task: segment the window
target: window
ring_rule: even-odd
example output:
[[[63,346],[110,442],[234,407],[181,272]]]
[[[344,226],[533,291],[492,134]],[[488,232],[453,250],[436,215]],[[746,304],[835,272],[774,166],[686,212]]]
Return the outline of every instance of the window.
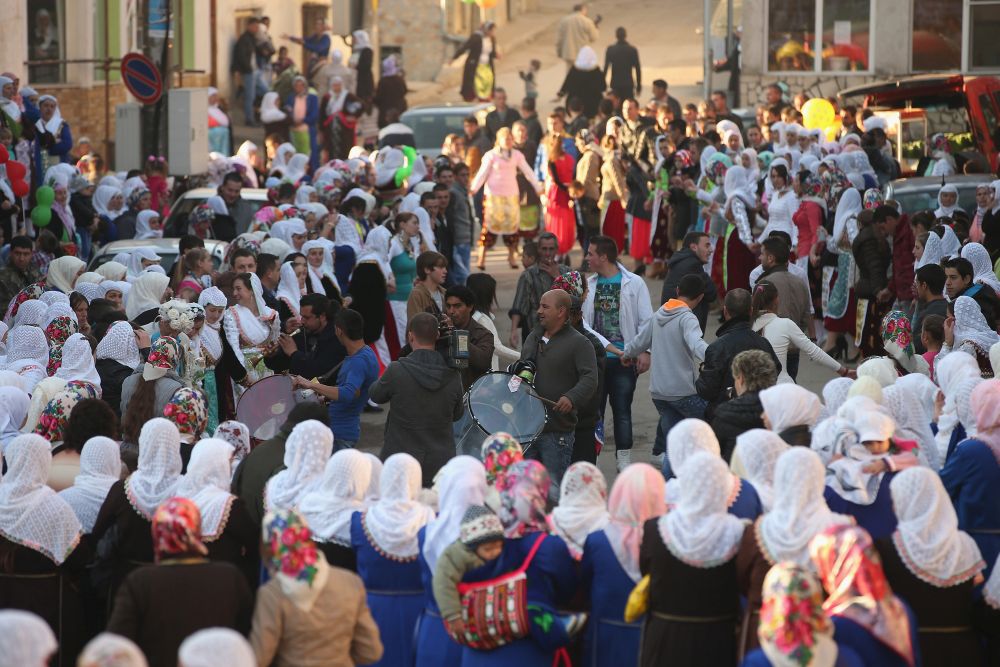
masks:
[[[105,2],[99,1],[96,5],[96,14],[94,24],[94,59],[105,59],[105,29],[107,29],[107,40],[108,50],[112,59],[119,58],[121,54],[119,25],[120,15],[120,0],[107,0],[108,16],[105,17],[104,12]],[[109,70],[110,80],[114,82],[120,81],[121,76],[118,62],[112,62]],[[100,81],[104,81],[104,72],[103,63],[96,63],[94,67],[94,79]]]
[[[1000,48],[997,48],[996,37],[1000,30],[1000,1],[991,1],[971,0],[969,10],[969,55],[968,65],[969,69],[985,68],[1000,68]]]
[[[914,0],[913,13],[912,57],[912,70],[917,71],[953,70],[961,68],[961,52],[963,0]]]
[[[64,8],[62,0],[27,0],[27,37],[29,61],[40,61],[59,60],[65,58],[64,21]],[[47,63],[28,66],[28,79],[31,84],[58,83],[65,79],[65,65],[58,63]]]
[[[872,17],[872,0],[771,0],[768,5],[768,70],[772,72],[788,72],[805,71],[866,72],[870,70],[870,43],[869,36]]]

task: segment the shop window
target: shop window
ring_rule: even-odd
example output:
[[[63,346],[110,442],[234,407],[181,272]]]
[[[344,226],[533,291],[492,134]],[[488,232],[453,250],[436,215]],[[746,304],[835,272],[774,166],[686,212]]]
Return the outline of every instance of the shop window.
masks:
[[[912,56],[912,70],[919,71],[957,70],[961,68],[961,51],[963,0],[914,0],[913,11]]]
[[[63,0],[27,0],[27,37],[29,61],[44,61],[61,60],[65,58],[64,20],[65,14]],[[28,81],[32,84],[61,83],[65,78],[65,64],[48,62],[28,66]]]
[[[772,0],[768,5],[768,70],[774,72],[818,71],[865,72],[870,70],[871,52],[869,35],[872,13],[872,0]]]
[[[969,69],[979,69],[986,68],[995,69],[1000,68],[1000,49],[997,45],[997,36],[1000,32],[1000,2],[992,1],[977,1],[973,0],[970,4],[969,11],[970,26],[969,33],[969,56],[968,65]]]

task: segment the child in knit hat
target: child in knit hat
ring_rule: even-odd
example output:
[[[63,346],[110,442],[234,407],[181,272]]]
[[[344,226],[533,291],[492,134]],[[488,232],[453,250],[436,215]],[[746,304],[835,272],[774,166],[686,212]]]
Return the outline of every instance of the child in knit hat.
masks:
[[[441,616],[450,635],[461,644],[466,631],[461,600],[457,587],[465,574],[499,557],[504,547],[504,530],[499,518],[493,511],[483,505],[471,505],[464,514],[460,527],[460,537],[443,551],[438,559],[433,577],[432,588]],[[528,605],[531,634],[542,645],[564,646],[584,625],[588,614],[558,614],[544,605],[532,603]]]

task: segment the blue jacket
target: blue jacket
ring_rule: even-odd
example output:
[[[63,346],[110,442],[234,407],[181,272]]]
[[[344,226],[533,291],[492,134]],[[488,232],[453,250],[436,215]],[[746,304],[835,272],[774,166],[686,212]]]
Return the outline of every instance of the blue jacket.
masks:
[[[64,121],[59,130],[59,134],[56,138],[56,142],[46,150],[49,156],[58,157],[60,162],[65,163],[71,162],[70,152],[73,147],[73,141],[70,129],[69,124]],[[34,171],[37,180],[35,187],[42,185],[41,179],[44,178],[44,170],[42,160],[42,148],[39,139],[40,133],[36,133],[36,138],[33,144],[33,153]]]

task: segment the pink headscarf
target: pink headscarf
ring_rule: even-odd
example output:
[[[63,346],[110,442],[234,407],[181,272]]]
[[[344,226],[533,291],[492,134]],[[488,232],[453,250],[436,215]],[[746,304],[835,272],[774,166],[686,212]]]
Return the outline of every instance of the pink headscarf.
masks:
[[[619,563],[633,581],[638,582],[641,577],[639,566],[639,553],[645,521],[666,513],[665,490],[662,474],[648,464],[637,463],[628,466],[617,478],[613,485],[608,505],[610,520],[604,531]]]
[[[993,379],[980,382],[973,390],[970,397],[970,408],[976,423],[976,438],[990,447],[999,465],[1000,463],[1000,380]]]

